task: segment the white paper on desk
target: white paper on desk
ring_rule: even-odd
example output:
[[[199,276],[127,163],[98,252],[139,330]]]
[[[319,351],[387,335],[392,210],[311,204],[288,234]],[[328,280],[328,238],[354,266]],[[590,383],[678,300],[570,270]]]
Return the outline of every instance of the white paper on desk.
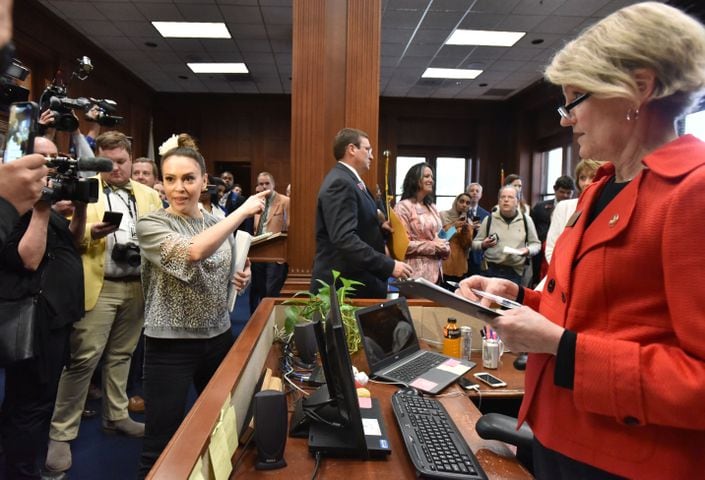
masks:
[[[507,254],[522,255],[523,255],[523,251],[512,247],[506,246],[503,249],[503,253]]]
[[[250,234],[244,231],[238,230],[235,236],[235,240],[232,247],[232,256],[230,274],[228,281],[230,281],[228,293],[228,309],[231,313],[234,310],[238,292],[237,287],[232,282],[232,278],[235,272],[242,271],[246,262],[252,238]]]

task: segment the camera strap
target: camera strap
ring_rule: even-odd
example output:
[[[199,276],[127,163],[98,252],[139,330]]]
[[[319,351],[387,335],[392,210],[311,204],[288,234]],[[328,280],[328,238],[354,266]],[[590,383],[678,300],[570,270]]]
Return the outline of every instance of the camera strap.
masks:
[[[114,212],[111,201],[111,194],[114,194],[124,204],[127,209],[130,219],[128,226],[128,235],[132,240],[136,240],[136,215],[137,209],[134,195],[126,189],[113,189],[110,185],[104,184],[104,191],[108,205],[108,210]],[[119,194],[118,190],[122,190],[126,192],[128,196],[128,201],[123,196]],[[113,232],[115,242],[117,243],[117,238]]]

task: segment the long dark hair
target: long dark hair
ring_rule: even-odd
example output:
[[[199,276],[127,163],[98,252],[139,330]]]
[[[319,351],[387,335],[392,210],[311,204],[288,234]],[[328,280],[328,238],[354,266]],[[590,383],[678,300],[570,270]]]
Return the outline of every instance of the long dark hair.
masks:
[[[433,169],[427,162],[421,162],[411,167],[408,171],[404,179],[401,200],[409,198],[415,198],[420,188],[419,184],[423,176],[425,168],[430,168],[433,175]],[[423,204],[430,207],[434,202],[433,194],[428,194],[423,199]]]

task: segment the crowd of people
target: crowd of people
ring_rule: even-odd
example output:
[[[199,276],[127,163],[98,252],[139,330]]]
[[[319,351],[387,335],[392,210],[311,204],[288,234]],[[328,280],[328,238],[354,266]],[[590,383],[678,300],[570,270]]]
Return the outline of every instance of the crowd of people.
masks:
[[[557,53],[545,71],[546,80],[561,87],[567,103],[558,109],[561,124],[578,134],[580,161],[573,174],[556,178],[552,197],[528,206],[520,175],[507,175],[490,210],[480,207],[484,189],[476,182],[457,194],[449,210],[439,211],[434,202],[434,172],[431,164],[419,163],[408,170],[394,211],[409,240],[403,259],[392,259],[385,245],[392,226],[362,179],[375,158],[367,133],[346,127],[335,136],[332,150],[336,162],[320,186],[316,208],[316,254],[313,262],[311,292],[332,281],[332,270],[361,283],[354,294],[362,298],[386,298],[389,278],[423,278],[481,302],[473,288],[500,295],[525,305],[493,320],[492,326],[512,350],[528,352],[525,396],[518,419],[532,426],[534,471],[538,478],[649,478],[667,466],[670,478],[695,478],[701,474],[700,458],[705,449],[705,425],[698,415],[705,371],[699,265],[683,252],[698,252],[700,195],[705,175],[705,144],[690,135],[677,136],[673,122],[693,105],[705,89],[705,27],[680,10],[654,1],[627,6],[593,25]],[[246,263],[243,271],[230,271],[235,232],[241,228],[256,236],[284,232],[289,228],[289,194],[278,193],[272,173],[259,172],[254,194],[246,196],[230,171],[210,176],[196,142],[189,134],[175,135],[161,146],[159,163],[144,156],[134,159],[130,139],[119,131],[70,132],[75,149],[109,159],[113,170],[95,175],[99,185],[97,202],[51,201],[41,193],[52,186],[44,157],[57,154],[50,113],[39,119],[49,130],[34,141],[34,153],[0,167],[0,280],[3,299],[37,296],[38,326],[33,358],[6,366],[0,429],[7,478],[39,478],[41,466],[54,473],[67,471],[72,465],[71,442],[78,434],[92,377],[100,369],[103,431],[144,438],[138,476],[144,479],[185,416],[188,388],[202,391],[234,342],[227,302],[229,288],[249,289],[252,310],[265,297],[278,295],[289,271],[286,263]],[[135,363],[144,368],[136,376],[143,381],[145,424],[130,418],[129,378]],[[10,42],[10,26],[0,21],[0,46]]]

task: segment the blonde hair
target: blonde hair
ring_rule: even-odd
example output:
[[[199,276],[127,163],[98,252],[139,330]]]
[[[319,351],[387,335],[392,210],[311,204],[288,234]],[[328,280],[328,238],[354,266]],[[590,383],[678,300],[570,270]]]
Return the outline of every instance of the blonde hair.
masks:
[[[576,165],[575,170],[575,175],[576,187],[579,193],[582,193],[582,189],[580,187],[579,180],[582,173],[587,172],[592,172],[593,178],[597,170],[606,162],[590,159],[583,159]]]
[[[632,74],[633,70],[641,68],[651,69],[655,73],[654,106],[660,106],[663,111],[675,117],[687,112],[697,101],[701,91],[705,89],[705,28],[699,21],[676,8],[657,2],[643,2],[620,9],[588,28],[556,54],[544,73],[546,80],[558,85],[570,85],[599,97],[606,98],[618,97],[636,100],[639,92],[637,83]]]

